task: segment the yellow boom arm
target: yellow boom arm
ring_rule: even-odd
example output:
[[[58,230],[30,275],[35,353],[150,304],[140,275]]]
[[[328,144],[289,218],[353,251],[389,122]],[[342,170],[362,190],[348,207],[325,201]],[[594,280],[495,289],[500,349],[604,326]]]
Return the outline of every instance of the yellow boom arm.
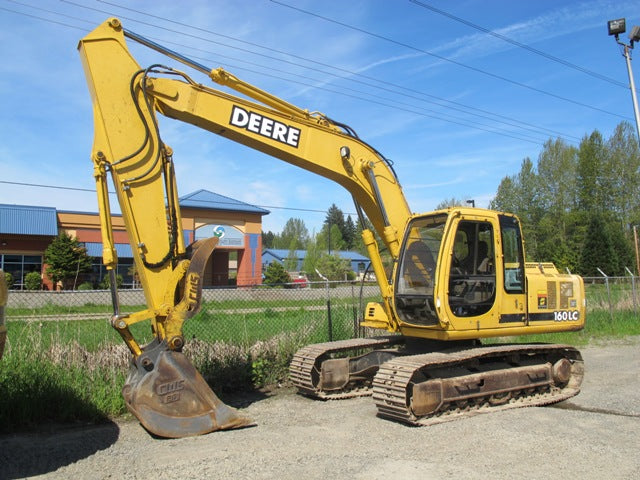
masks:
[[[135,263],[150,309],[130,317],[117,316],[114,322],[136,356],[141,351],[128,333],[128,325],[151,316],[157,335],[168,340],[169,348],[182,347],[181,326],[187,314],[182,308],[193,309],[189,302],[175,305],[173,300],[190,266],[180,225],[180,217],[170,148],[162,143],[157,127],[156,113],[187,122],[335,181],[351,192],[357,205],[361,207],[393,257],[397,258],[401,239],[411,214],[399,183],[388,163],[379,153],[338,124],[319,113],[310,113],[240,80],[222,69],[207,71],[211,79],[256,100],[250,101],[195,83],[184,73],[156,65],[144,70],[131,55],[125,42],[125,33],[118,19],[110,19],[82,40],[79,47],[94,105],[95,138],[92,156],[98,190],[104,243],[104,263],[111,270],[116,263],[107,190],[107,173],[111,174],[133,250]],[[386,305],[390,302],[391,294],[372,232],[365,232],[364,236]],[[192,295],[183,292],[177,297],[189,299]],[[170,77],[149,77],[162,72]]]

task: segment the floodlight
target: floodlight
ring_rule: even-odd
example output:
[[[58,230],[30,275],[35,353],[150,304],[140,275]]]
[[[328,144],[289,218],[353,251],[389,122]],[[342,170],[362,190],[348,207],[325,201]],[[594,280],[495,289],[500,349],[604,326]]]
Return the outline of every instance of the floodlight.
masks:
[[[631,42],[636,42],[640,41],[640,26],[633,26],[629,35]]]
[[[618,35],[626,31],[626,22],[624,17],[619,19],[613,20],[608,21],[608,35]]]

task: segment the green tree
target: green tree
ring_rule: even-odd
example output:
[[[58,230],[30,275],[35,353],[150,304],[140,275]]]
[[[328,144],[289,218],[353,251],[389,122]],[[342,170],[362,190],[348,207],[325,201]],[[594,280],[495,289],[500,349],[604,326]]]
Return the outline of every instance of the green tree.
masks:
[[[262,235],[262,247],[265,249],[275,248],[274,243],[276,236],[275,232],[270,231],[264,232],[263,230]]]
[[[308,230],[303,220],[298,218],[290,218],[286,223],[280,235],[277,236],[274,242],[274,248],[287,249],[293,248],[298,249],[303,249],[309,237]]]
[[[605,152],[604,141],[601,134],[596,130],[589,136],[583,137],[578,150],[577,179],[579,208],[583,211],[589,214],[597,212],[602,212],[605,204],[604,193],[601,183],[605,159]]]
[[[348,260],[342,259],[339,255],[323,253],[319,258],[317,264],[317,268],[322,275],[331,281],[339,281],[349,277],[352,271]]]
[[[462,206],[467,206],[465,201],[453,197],[450,198],[442,201],[437,205],[435,209],[437,210],[444,209],[451,207]]]
[[[345,224],[346,225],[343,211],[334,204],[329,207],[323,226],[329,226],[337,225],[344,239]]]
[[[617,268],[618,264],[618,259],[610,236],[605,221],[601,215],[593,215],[590,221],[581,255],[580,264],[580,274],[587,276],[599,276],[598,268],[602,270],[608,275],[613,275]]]
[[[317,263],[320,256],[320,251],[317,240],[317,234],[309,238],[306,245],[306,254],[303,263],[302,268],[305,273],[310,280],[318,280],[319,278],[316,273]]]
[[[349,250],[354,250],[357,245],[359,237],[360,237],[358,228],[353,220],[349,214],[345,223],[344,240],[346,244],[346,248]]]
[[[614,212],[620,221],[620,225],[628,225],[633,217],[637,215],[640,204],[640,155],[635,131],[629,122],[622,122],[616,128],[606,144],[607,150],[606,164],[603,173],[608,176],[606,184],[609,189],[605,193],[611,201],[608,209]]]
[[[322,239],[327,251],[333,251],[344,250],[348,248],[348,239],[350,238],[351,232],[347,229],[347,225],[344,213],[333,203],[329,209],[328,209],[321,233]]]
[[[298,241],[292,238],[288,254],[284,261],[284,268],[289,272],[296,271],[298,268],[298,261],[297,248]]]
[[[285,268],[280,262],[274,261],[269,264],[264,273],[264,283],[268,285],[279,285],[289,283],[291,282],[291,278]]]
[[[48,246],[44,253],[44,260],[47,265],[46,270],[46,274],[56,286],[60,282],[64,290],[74,286],[74,283],[79,273],[87,272],[91,270],[91,259],[87,254],[86,250],[76,238],[72,237],[65,232],[61,232]]]

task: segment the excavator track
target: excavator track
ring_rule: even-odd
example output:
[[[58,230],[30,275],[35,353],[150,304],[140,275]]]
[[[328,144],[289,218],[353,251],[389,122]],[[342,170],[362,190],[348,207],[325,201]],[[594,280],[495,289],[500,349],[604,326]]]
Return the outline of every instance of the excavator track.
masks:
[[[324,400],[349,398],[372,395],[371,382],[380,362],[380,358],[387,360],[395,356],[395,350],[383,350],[403,342],[403,338],[399,336],[382,336],[373,338],[360,338],[314,344],[301,348],[294,356],[290,365],[290,379],[301,394]],[[363,355],[354,357],[344,355],[365,352]]]
[[[571,346],[561,345],[530,344],[526,345],[496,345],[396,357],[381,365],[373,381],[373,397],[377,407],[379,416],[413,425],[425,426],[444,422],[467,416],[512,408],[531,406],[541,406],[560,402],[578,394],[584,371],[584,366],[580,353]]]

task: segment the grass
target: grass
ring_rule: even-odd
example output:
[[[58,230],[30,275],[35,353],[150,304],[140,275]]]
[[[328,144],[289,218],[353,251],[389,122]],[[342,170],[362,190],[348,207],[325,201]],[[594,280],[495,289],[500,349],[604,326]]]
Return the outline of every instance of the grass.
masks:
[[[82,423],[98,423],[127,413],[121,392],[127,373],[130,355],[119,336],[108,323],[109,308],[95,305],[72,307],[59,307],[48,305],[39,309],[8,309],[9,338],[5,355],[0,363],[0,433],[28,429],[47,422]],[[323,300],[243,301],[241,309],[236,302],[206,302],[201,312],[185,323],[184,331],[187,342],[184,352],[218,394],[261,387],[285,380],[292,355],[302,346],[328,340],[327,315]],[[502,341],[561,343],[581,346],[640,334],[640,321],[633,311],[635,307],[619,289],[615,293],[618,303],[613,322],[608,307],[603,308],[600,300],[591,302],[584,331],[506,338]],[[351,301],[332,300],[333,339],[352,338],[354,329],[354,313]],[[105,313],[105,319],[37,321],[39,315],[66,315],[70,313],[81,314]],[[149,323],[143,322],[131,328],[142,345],[151,339]],[[11,320],[11,317],[35,314],[35,321]],[[141,307],[126,308],[132,312]],[[602,298],[601,287],[596,293]]]
[[[119,336],[106,320],[12,321],[10,315],[8,323],[9,334],[5,355],[0,363],[0,433],[26,429],[51,421],[66,423],[84,422],[99,423],[127,413],[121,393],[131,356]],[[292,310],[264,309],[260,312],[213,315],[209,308],[188,321],[183,330],[188,341],[184,352],[217,394],[257,388],[285,380],[292,355],[304,345],[328,340],[327,313],[323,310],[306,310],[296,307]],[[353,312],[351,306],[337,305],[332,308],[333,339],[353,337]],[[151,339],[149,323],[143,322],[132,326],[132,331],[142,345]]]
[[[583,346],[616,339],[621,339],[625,337],[640,335],[640,318],[632,311],[617,311],[614,316],[614,320],[612,321],[609,311],[601,310],[588,311],[586,325],[583,330],[576,332],[565,332],[509,337],[505,337],[501,339],[506,342],[527,343],[533,343],[537,342],[566,344],[576,346]]]

